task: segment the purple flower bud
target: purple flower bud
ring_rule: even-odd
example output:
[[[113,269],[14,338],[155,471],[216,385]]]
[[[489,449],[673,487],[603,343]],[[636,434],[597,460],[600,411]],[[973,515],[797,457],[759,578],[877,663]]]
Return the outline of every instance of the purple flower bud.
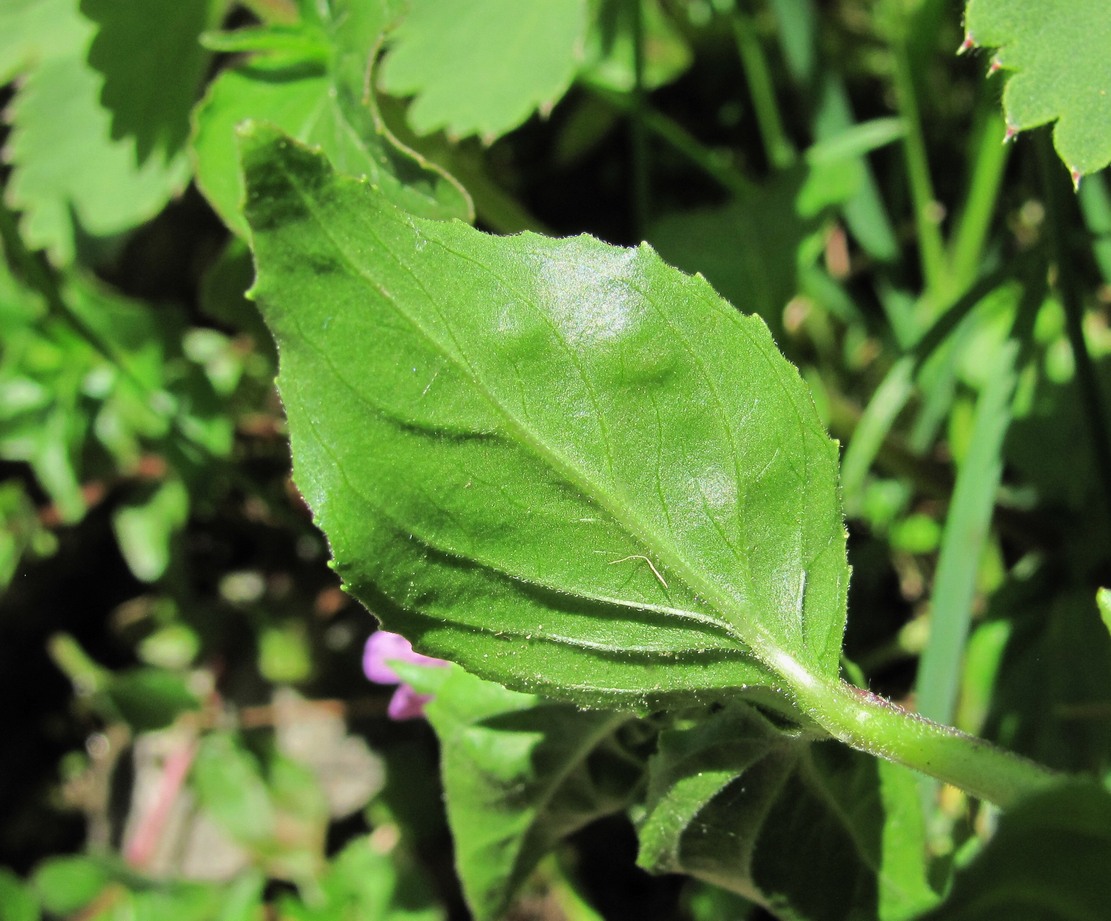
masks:
[[[387,714],[394,720],[418,719],[424,715],[424,707],[431,699],[431,695],[420,694],[403,682],[390,663],[398,661],[427,666],[448,666],[446,661],[416,653],[407,639],[396,633],[379,630],[369,637],[364,648],[363,663],[364,672],[370,681],[381,684],[399,684],[388,706]]]

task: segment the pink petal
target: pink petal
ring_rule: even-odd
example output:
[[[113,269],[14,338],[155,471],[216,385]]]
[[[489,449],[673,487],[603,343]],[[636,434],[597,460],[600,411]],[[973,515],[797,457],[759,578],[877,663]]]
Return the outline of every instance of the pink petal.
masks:
[[[397,721],[424,717],[424,706],[432,699],[432,695],[419,694],[410,685],[402,684],[397,688],[387,708],[387,715]]]

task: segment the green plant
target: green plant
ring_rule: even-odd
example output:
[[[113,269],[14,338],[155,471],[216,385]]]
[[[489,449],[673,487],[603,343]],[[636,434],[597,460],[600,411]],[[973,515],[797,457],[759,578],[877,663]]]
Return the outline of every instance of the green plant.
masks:
[[[501,917],[533,909],[569,919],[640,917],[628,892],[590,879],[595,842],[631,820],[641,869],[685,880],[661,918],[909,919],[1096,918],[1105,909],[1111,838],[1111,642],[1106,625],[1111,452],[1106,405],[1111,214],[1106,4],[969,1],[964,20],[943,0],[817,3],[806,0],[481,0],[177,1],[158,13],[137,0],[18,0],[0,11],[0,79],[12,81],[0,275],[0,456],[5,462],[0,576],[12,585],[0,624],[23,624],[45,589],[19,590],[22,572],[64,572],[67,541],[93,554],[101,509],[125,571],[108,636],[54,616],[36,640],[74,686],[71,717],[103,739],[63,762],[71,790],[88,789],[89,847],[0,876],[0,919],[69,916],[380,918]],[[443,669],[407,650],[367,675],[405,682],[394,715],[425,713],[437,738],[443,816],[421,725],[390,726],[382,694],[361,684],[357,654],[371,625],[338,593],[326,556],[351,595]],[[158,856],[175,834],[169,815],[189,797],[235,851],[221,885]],[[109,791],[127,745],[137,775],[125,828],[114,828]],[[328,540],[328,555],[285,479],[284,426],[289,425],[295,486]],[[345,795],[325,763],[343,751],[361,785]],[[432,858],[447,823],[459,882]],[[298,723],[318,725],[325,739],[297,746]],[[991,48],[985,69],[951,54]],[[191,193],[175,201],[191,178],[227,231]],[[270,395],[277,347],[281,409]]]

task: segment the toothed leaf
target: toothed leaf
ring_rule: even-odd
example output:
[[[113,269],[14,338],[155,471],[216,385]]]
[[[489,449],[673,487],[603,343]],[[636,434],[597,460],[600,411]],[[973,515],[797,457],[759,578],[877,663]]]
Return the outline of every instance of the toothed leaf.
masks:
[[[700,279],[668,267],[650,248],[620,249],[587,237],[555,241],[531,234],[497,239],[460,224],[418,220],[395,209],[368,185],[335,175],[324,157],[257,125],[243,137],[248,209],[259,276],[254,293],[281,349],[281,389],[291,428],[297,481],[330,540],[340,575],[389,628],[409,636],[421,651],[455,661],[500,683],[600,706],[644,707],[710,697],[747,686],[782,689],[786,683],[776,670],[798,667],[831,682],[838,674],[848,572],[837,484],[837,448],[822,429],[806,385],[777,351],[763,321],[738,313]]]
[[[1055,149],[1075,177],[1101,170],[1111,162],[1111,5],[1105,0],[968,0],[964,27],[972,44],[995,49],[993,63],[1007,74],[1002,103],[1010,129],[1020,131],[1052,123]]]

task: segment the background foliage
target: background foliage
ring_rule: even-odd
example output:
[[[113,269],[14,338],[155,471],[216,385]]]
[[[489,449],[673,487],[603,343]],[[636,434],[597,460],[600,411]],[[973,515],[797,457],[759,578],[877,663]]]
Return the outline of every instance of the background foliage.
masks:
[[[0,767],[0,918],[322,919],[565,918],[732,919],[1093,918],[1107,905],[1111,812],[1102,784],[1111,765],[1111,605],[1094,599],[1111,580],[1111,449],[1107,413],[1111,208],[1105,168],[1111,160],[1111,16],[1104,3],[917,0],[552,0],[546,3],[426,0],[8,0],[0,5],[0,83],[4,97],[0,287],[0,661],[8,735]],[[591,234],[611,244],[650,243],[629,269],[677,303],[712,294],[662,263],[698,273],[745,314],[757,314],[798,371],[788,402],[808,407],[841,443],[840,487],[853,569],[844,655],[817,636],[813,661],[896,701],[1082,778],[1002,812],[851,749],[802,737],[772,709],[714,705],[618,663],[596,683],[620,677],[642,711],[586,710],[541,696],[563,666],[555,658],[526,695],[456,669],[402,669],[432,700],[424,723],[386,719],[388,692],[365,681],[358,659],[374,621],[341,591],[324,542],[290,477],[285,415],[273,389],[277,351],[247,290],[254,280],[236,126],[247,118],[320,150],[339,186],[365,176],[383,209],[505,233]],[[493,263],[564,250],[535,236],[473,244],[459,224],[435,232]],[[662,574],[630,547],[612,547],[614,583],[650,604]],[[475,299],[454,274],[405,254],[450,296]],[[316,290],[310,262],[259,288]],[[638,622],[609,643],[672,640]],[[686,690],[712,687],[720,674],[699,660]],[[818,514],[819,493],[767,499]],[[578,241],[582,258],[619,259],[599,242]],[[718,640],[700,626],[689,647],[703,656]],[[735,380],[746,364],[736,353],[713,368]],[[702,356],[733,340],[706,333]],[[631,372],[650,373],[657,346]]]

